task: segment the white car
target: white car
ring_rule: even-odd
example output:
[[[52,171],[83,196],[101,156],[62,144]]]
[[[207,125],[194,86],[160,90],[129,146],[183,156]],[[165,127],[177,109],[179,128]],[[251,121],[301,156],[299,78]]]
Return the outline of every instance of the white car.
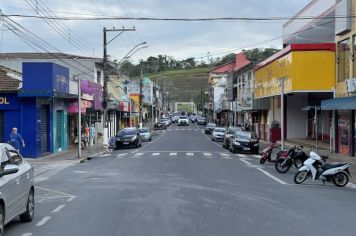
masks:
[[[214,141],[223,141],[224,135],[226,131],[226,129],[224,128],[219,127],[215,128],[212,134],[211,140]]]
[[[3,204],[0,204],[0,235],[4,235],[4,226],[13,219],[19,216],[21,221],[26,222],[32,221],[34,216],[34,171],[32,166],[22,158],[20,154],[10,145],[5,143],[0,143],[0,159],[1,163],[0,174],[0,200]]]
[[[183,125],[185,125],[189,126],[189,118],[186,116],[180,116],[178,122],[178,126]]]

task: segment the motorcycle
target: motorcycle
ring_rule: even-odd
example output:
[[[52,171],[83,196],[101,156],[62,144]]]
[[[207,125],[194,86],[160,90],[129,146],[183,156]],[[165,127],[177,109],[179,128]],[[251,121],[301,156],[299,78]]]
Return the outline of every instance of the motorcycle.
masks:
[[[264,148],[260,154],[261,156],[259,163],[260,161],[260,164],[264,164],[267,160],[269,162],[273,162],[275,161],[271,159],[271,155],[273,151],[273,149],[278,147],[280,146],[274,143],[270,143],[265,149]],[[281,152],[280,150],[277,155]]]
[[[87,148],[88,146],[88,140],[87,142],[86,137],[82,136],[81,139],[81,149],[83,149],[83,150]],[[74,140],[74,144],[77,144],[78,146],[78,136],[76,136]]]
[[[287,153],[283,153],[282,155],[278,156],[275,165],[275,169],[280,173],[287,173],[292,166],[294,166],[298,169],[303,166],[303,162],[309,158],[309,156],[302,150],[304,146],[295,146],[290,149],[289,149]]]
[[[310,158],[305,161],[303,166],[297,172],[294,177],[294,182],[297,184],[302,184],[309,176],[313,180],[321,180],[324,185],[326,181],[334,183],[337,187],[342,187],[348,184],[349,180],[351,176],[348,168],[351,166],[349,163],[342,163],[326,164],[327,156],[320,156],[311,150],[310,154]]]

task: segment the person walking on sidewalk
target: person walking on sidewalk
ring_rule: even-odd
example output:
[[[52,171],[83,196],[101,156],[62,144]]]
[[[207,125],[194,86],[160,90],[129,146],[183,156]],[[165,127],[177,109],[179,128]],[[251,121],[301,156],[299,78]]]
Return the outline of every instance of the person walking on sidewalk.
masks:
[[[22,134],[17,133],[17,128],[13,126],[12,131],[9,136],[8,143],[14,147],[19,153],[20,151],[21,145],[24,149],[25,146],[25,143],[21,135]]]

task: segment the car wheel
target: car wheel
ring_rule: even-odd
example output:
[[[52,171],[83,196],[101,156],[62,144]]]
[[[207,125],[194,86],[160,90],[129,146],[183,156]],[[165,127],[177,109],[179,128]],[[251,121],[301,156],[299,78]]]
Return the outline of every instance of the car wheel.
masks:
[[[31,189],[29,193],[27,202],[26,207],[26,211],[22,214],[20,216],[20,220],[23,222],[31,222],[33,220],[34,216],[35,203],[34,198],[34,191]]]
[[[3,236],[4,234],[4,222],[5,218],[4,220],[5,216],[3,206],[0,205],[0,236]]]
[[[152,138],[149,138],[149,142],[153,141],[152,140]]]

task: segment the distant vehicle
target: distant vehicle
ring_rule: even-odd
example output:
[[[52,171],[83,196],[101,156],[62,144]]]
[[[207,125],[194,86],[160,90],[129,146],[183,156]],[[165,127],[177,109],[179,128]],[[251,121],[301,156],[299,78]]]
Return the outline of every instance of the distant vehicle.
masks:
[[[141,139],[141,141],[150,141],[152,140],[152,136],[150,130],[147,128],[140,128],[139,131]]]
[[[154,125],[154,129],[157,130],[163,130],[167,129],[167,125],[166,122],[162,121],[159,122]]]
[[[207,125],[207,119],[204,117],[200,117],[198,118],[197,119],[197,124],[200,125]]]
[[[22,157],[10,144],[0,143],[0,156],[1,160],[0,177],[0,199],[2,203],[0,206],[0,235],[4,235],[4,226],[19,215],[21,221],[26,222],[31,222],[34,217],[35,202],[34,201],[34,170],[32,166],[22,158]]]
[[[211,140],[214,141],[223,141],[223,138],[226,131],[226,129],[221,127],[216,127],[218,128],[215,128],[212,134]]]
[[[128,127],[130,128],[125,128],[120,130],[116,136],[116,149],[119,149],[123,147],[135,147],[137,148],[142,146],[141,141],[140,134],[138,129],[133,127]]]
[[[161,118],[161,121],[166,122],[164,123],[168,126],[172,125],[170,124],[172,123],[170,118]]]
[[[239,152],[247,152],[255,154],[259,154],[259,140],[256,134],[252,132],[244,131],[236,131],[233,137],[232,139],[231,137],[229,149],[232,153]]]
[[[242,127],[230,126],[226,132],[225,133],[223,140],[223,147],[227,149],[229,149],[230,145],[230,140],[234,135],[236,131],[242,131],[243,129]]]
[[[206,126],[205,130],[205,134],[211,134],[216,127],[216,124],[214,123],[208,123]]]
[[[187,116],[180,116],[178,122],[178,126],[183,125],[187,125],[188,127],[189,123],[189,120]]]

